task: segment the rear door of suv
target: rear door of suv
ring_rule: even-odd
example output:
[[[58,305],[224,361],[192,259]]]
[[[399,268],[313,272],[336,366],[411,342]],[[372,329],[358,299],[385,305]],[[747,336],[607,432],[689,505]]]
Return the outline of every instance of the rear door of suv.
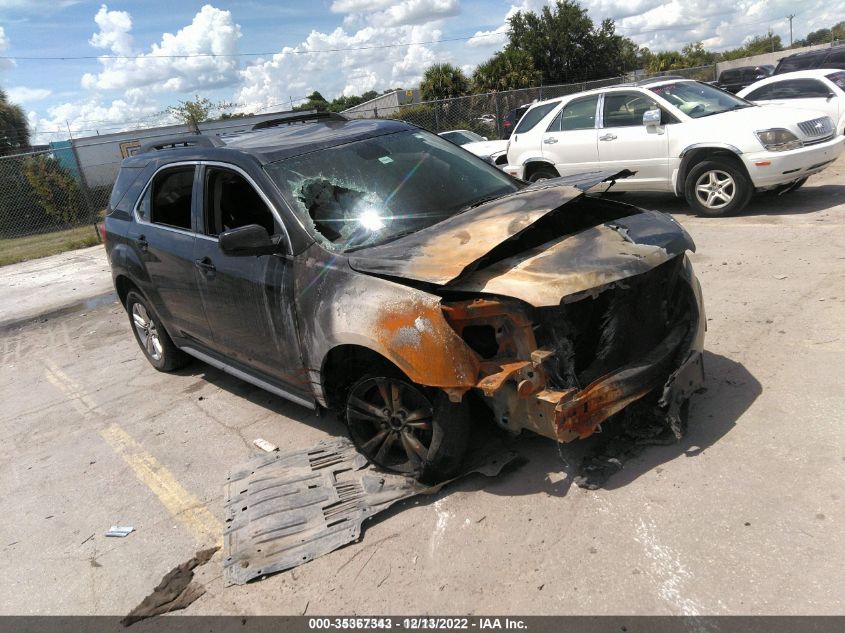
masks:
[[[598,95],[591,95],[577,98],[566,103],[552,120],[542,138],[541,150],[543,157],[551,160],[560,175],[564,176],[598,170],[599,158],[597,144],[597,135],[596,122],[598,106]]]
[[[294,316],[293,258],[285,255],[236,256],[225,254],[219,247],[218,235],[224,231],[254,224],[264,227],[271,236],[278,235],[289,245],[285,231],[272,211],[270,201],[261,194],[247,173],[232,165],[209,163],[203,165],[200,175],[201,202],[198,206],[198,234],[194,249],[195,273],[206,315],[212,331],[215,350],[227,360],[234,360],[284,384],[293,391],[306,393],[307,381],[304,374]]]
[[[660,109],[655,100],[638,91],[613,91],[602,94],[600,128],[598,132],[598,156],[602,169],[620,170],[629,169],[637,173],[633,176],[617,183],[618,189],[633,190],[671,190],[669,163],[669,141],[670,127],[666,124],[670,115],[661,111],[664,118],[663,125],[646,127],[643,123],[643,114],[647,111]]]
[[[142,287],[172,336],[193,339],[206,343],[211,341],[210,330],[204,314],[194,273],[193,252],[195,237],[193,219],[196,197],[194,176],[198,166],[194,163],[180,163],[162,167],[156,172],[141,196],[135,209],[135,218],[127,232],[127,239],[136,251],[146,270],[148,278]]]

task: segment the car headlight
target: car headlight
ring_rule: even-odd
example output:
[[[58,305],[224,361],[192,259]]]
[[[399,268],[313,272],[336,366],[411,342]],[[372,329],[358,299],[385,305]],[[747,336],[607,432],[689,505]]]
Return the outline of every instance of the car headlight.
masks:
[[[765,148],[770,151],[786,151],[802,147],[803,143],[793,133],[786,129],[780,128],[774,128],[755,132],[758,139]]]

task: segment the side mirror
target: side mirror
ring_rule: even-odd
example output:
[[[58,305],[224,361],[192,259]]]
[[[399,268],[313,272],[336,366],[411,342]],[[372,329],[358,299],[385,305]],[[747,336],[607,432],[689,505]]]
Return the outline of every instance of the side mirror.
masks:
[[[829,91],[827,95],[827,98],[828,100],[836,97],[836,95],[833,91]]]
[[[223,253],[232,256],[244,256],[274,254],[282,251],[283,247],[279,238],[271,238],[269,234],[265,228],[255,224],[252,224],[222,232],[219,236],[219,246]]]
[[[660,109],[647,110],[643,115],[643,125],[648,126],[656,126],[660,125],[662,117],[662,113]]]

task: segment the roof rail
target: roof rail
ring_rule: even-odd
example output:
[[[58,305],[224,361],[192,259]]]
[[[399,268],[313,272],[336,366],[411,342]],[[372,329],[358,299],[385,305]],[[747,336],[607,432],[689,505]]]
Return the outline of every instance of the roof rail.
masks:
[[[159,139],[143,144],[137,153],[140,154],[155,150],[174,149],[194,146],[211,148],[223,146],[223,142],[218,138],[214,136],[196,135],[184,135]]]
[[[305,113],[292,114],[288,116],[283,116],[260,122],[252,126],[251,130],[259,130],[297,122],[328,119],[328,120],[347,121],[348,118],[338,113],[332,112],[309,112]]]
[[[663,76],[653,77],[637,81],[631,85],[637,86],[641,86],[666,80],[684,80],[691,79],[686,77],[678,75],[665,75]]]

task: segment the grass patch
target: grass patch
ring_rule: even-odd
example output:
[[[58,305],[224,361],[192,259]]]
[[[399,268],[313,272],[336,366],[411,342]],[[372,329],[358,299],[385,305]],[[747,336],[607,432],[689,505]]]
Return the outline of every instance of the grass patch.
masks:
[[[98,244],[98,237],[92,224],[72,229],[18,238],[0,239],[0,266],[43,257],[71,250],[92,246]]]

